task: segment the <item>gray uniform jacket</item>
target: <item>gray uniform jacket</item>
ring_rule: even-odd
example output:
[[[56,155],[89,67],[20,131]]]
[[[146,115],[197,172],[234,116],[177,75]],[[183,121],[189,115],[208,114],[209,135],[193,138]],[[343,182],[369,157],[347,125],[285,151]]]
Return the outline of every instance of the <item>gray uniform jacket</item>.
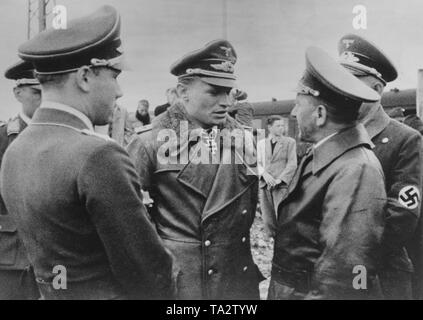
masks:
[[[172,258],[163,246],[148,218],[141,199],[139,179],[125,150],[115,142],[98,136],[90,130],[90,122],[70,111],[71,107],[49,102],[42,105],[35,113],[31,123],[7,150],[3,160],[0,180],[1,192],[8,211],[16,217],[19,232],[27,249],[42,294],[49,299],[65,299],[166,298],[172,297]],[[66,267],[67,290],[55,290],[52,282],[57,273],[56,265]]]

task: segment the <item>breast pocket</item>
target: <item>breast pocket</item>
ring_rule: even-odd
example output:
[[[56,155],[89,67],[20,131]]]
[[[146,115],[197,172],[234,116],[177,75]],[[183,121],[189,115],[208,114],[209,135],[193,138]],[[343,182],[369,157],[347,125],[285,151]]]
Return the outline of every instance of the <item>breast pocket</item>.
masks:
[[[18,240],[17,229],[15,221],[11,215],[0,215],[0,266],[6,266],[15,265],[18,248]]]

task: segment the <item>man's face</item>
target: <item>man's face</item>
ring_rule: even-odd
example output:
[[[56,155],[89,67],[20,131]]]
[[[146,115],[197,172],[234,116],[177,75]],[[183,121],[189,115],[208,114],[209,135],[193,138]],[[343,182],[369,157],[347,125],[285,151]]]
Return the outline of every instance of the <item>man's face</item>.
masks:
[[[294,108],[291,112],[291,115],[296,117],[298,124],[299,132],[299,136],[301,141],[314,143],[315,141],[314,137],[315,133],[318,129],[315,121],[316,117],[315,115],[316,107],[313,103],[312,97],[307,95],[297,94],[296,100],[296,104]]]
[[[92,119],[94,125],[105,125],[111,122],[113,118],[113,114],[116,104],[116,100],[122,96],[122,92],[118,83],[117,78],[121,71],[109,68],[99,68],[98,75],[94,76],[91,89],[91,96],[93,109],[92,110],[93,114]]]
[[[31,118],[36,110],[41,104],[41,90],[35,88],[29,85],[24,85],[14,89],[16,99],[22,104],[23,111],[25,115]]]
[[[284,134],[284,130],[285,128],[283,120],[275,120],[272,125],[269,126],[269,132],[273,135],[279,137],[283,135]]]
[[[148,114],[148,106],[147,106],[143,104],[139,104],[137,110],[140,115],[144,116]]]
[[[177,98],[177,95],[175,91],[169,91],[167,94],[167,100],[170,105],[173,105],[175,102]]]
[[[375,107],[375,103],[362,103],[361,107],[360,105],[358,120],[360,121],[364,119]],[[375,81],[375,77],[371,76],[361,76],[356,78],[358,79],[369,87],[376,91],[374,87],[376,82]],[[381,83],[379,86],[380,94],[383,92],[383,87]]]
[[[215,86],[205,83],[199,79],[195,79],[190,84],[186,85],[186,99],[184,103],[188,114],[204,128],[208,128],[216,125],[220,125],[225,123],[229,106],[229,94],[230,88]]]

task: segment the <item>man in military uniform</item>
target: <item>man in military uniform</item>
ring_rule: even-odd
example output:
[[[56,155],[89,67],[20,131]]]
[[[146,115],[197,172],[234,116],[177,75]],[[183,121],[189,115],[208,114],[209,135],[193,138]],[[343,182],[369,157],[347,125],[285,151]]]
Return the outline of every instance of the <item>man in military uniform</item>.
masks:
[[[413,266],[405,248],[410,241],[417,224],[420,214],[422,187],[422,165],[423,161],[422,146],[422,141],[419,133],[405,125],[388,117],[379,101],[372,103],[365,103],[360,107],[359,119],[364,125],[375,146],[374,152],[381,163],[385,177],[388,200],[385,212],[386,224],[384,238],[383,256],[380,262],[380,271],[379,275],[383,291],[386,299],[408,299],[412,298],[411,287]],[[387,82],[391,82],[397,78],[397,72],[394,66],[384,53],[373,44],[359,36],[352,34],[348,34],[341,38],[338,45],[338,49],[341,59],[341,64],[359,79],[381,95]],[[415,250],[421,255],[423,248],[419,247]],[[422,277],[419,282],[423,282]]]
[[[228,111],[229,115],[240,123],[244,128],[248,129],[252,129],[252,123],[254,116],[254,108],[250,103],[246,101],[248,94],[244,91],[235,88],[231,91],[230,98],[232,104]]]
[[[28,260],[26,252],[22,242],[19,238],[17,232],[16,224],[12,215],[8,214],[1,198],[0,201],[0,300],[9,299],[37,299],[39,296],[33,271]],[[13,90],[16,98],[23,107],[16,117],[1,125],[0,130],[0,163],[7,148],[11,143],[28,125],[36,109],[40,106],[41,100],[41,88],[39,82],[34,77],[32,63],[21,61],[8,69],[5,73],[6,78],[16,81],[16,85]]]
[[[139,179],[125,150],[114,141],[93,131],[93,125],[105,125],[110,121],[117,100],[122,94],[116,78],[121,71],[120,30],[120,18],[114,7],[104,6],[93,14],[70,22],[65,30],[46,30],[19,47],[19,54],[21,58],[34,64],[37,76],[42,86],[43,103],[35,113],[29,126],[8,149],[4,157],[0,178],[1,192],[8,212],[16,217],[19,232],[28,251],[29,260],[33,264],[37,282],[43,299],[111,299],[134,298],[154,299],[173,297],[172,256],[166,251],[148,218],[141,199]]]
[[[359,107],[363,101],[370,102],[379,100],[379,95],[357,80],[321,49],[311,47],[306,50],[307,68],[299,84],[296,102],[292,115],[297,118],[301,140],[312,143],[312,148],[302,160],[288,188],[287,196],[283,199],[278,208],[278,218],[271,278],[268,299],[365,299],[377,296],[377,282],[375,276],[377,254],[383,230],[383,210],[386,200],[382,168],[379,162],[371,150],[372,144],[363,126],[356,123]],[[358,273],[363,273],[359,282],[354,280]]]
[[[215,40],[199,50],[189,53],[172,65],[171,73],[178,77],[177,91],[180,101],[152,121],[152,126],[134,138],[128,147],[129,153],[141,178],[141,185],[149,192],[155,203],[155,207],[151,214],[160,236],[176,257],[181,269],[178,281],[178,299],[259,299],[258,284],[262,277],[252,258],[249,235],[257,204],[257,177],[249,171],[248,161],[222,161],[219,154],[223,133],[236,134],[246,139],[252,139],[252,135],[226,113],[230,105],[229,92],[235,85],[234,65],[237,58],[234,47],[227,40]],[[220,155],[229,150],[231,159],[240,155],[230,144]],[[195,160],[199,151],[202,161]]]

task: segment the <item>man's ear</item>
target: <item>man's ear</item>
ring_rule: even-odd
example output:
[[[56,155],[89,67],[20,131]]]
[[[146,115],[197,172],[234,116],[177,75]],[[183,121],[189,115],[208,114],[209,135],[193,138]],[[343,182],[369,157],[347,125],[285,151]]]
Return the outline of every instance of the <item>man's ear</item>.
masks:
[[[15,98],[20,102],[21,100],[21,89],[18,87],[14,87],[13,90]]]
[[[384,89],[384,85],[380,82],[376,82],[373,86],[373,91],[374,89],[377,93],[378,92],[379,95],[382,95]]]
[[[185,102],[188,102],[189,100],[188,91],[188,87],[184,84],[178,83],[176,89],[178,96],[181,99]]]
[[[89,67],[85,66],[79,68],[75,74],[75,82],[78,88],[84,92],[89,92],[90,90],[90,78],[94,76],[95,76],[93,72]]]
[[[327,120],[327,111],[326,107],[322,105],[318,105],[316,108],[315,112],[316,114],[316,124],[319,128],[320,127],[324,126]]]

